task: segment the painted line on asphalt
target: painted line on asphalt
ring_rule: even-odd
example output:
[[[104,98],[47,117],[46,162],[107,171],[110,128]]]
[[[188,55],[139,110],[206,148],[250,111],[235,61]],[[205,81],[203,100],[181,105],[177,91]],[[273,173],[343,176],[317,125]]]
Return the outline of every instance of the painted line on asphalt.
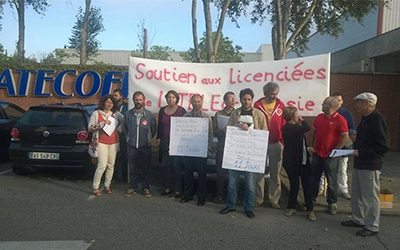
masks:
[[[69,241],[10,241],[0,242],[0,250],[11,250],[9,249],[16,250],[30,250],[34,249],[49,250],[55,249],[76,250],[87,250],[94,242],[94,240],[71,240]]]
[[[91,195],[85,200],[87,201],[91,201],[97,197],[95,195]]]
[[[7,170],[2,172],[0,172],[0,175],[2,175],[12,171],[12,169]]]

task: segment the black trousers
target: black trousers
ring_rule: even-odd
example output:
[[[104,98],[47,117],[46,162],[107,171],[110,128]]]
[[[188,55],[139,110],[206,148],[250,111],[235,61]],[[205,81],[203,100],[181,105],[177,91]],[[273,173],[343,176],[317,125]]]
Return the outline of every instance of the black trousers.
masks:
[[[225,183],[227,172],[227,170],[222,168],[223,155],[223,151],[221,150],[217,150],[216,157],[216,169],[217,173],[216,186],[216,194],[224,197],[225,196],[224,191]]]
[[[130,172],[130,176],[131,188],[137,190],[139,183],[139,177],[142,176],[142,189],[149,189],[149,171],[151,160],[151,147],[139,148],[135,148],[129,147],[128,149]]]
[[[197,191],[198,199],[205,201],[207,186],[206,172],[205,169],[207,159],[198,157],[187,157],[183,157],[185,180],[185,197],[192,199],[193,198],[194,180],[193,173],[196,172],[198,173],[198,180]]]
[[[183,178],[182,157],[178,156],[170,156],[168,152],[163,153],[163,165],[165,166],[166,170],[166,188],[170,190],[174,190],[176,192],[181,192],[182,190]]]
[[[115,168],[115,174],[117,175],[117,179],[121,181],[123,180],[127,180],[128,167],[127,152],[127,147],[126,138],[124,134],[123,133],[119,133],[120,150],[117,155],[116,157]]]
[[[308,165],[302,165],[299,170],[296,171],[297,166],[284,166],[288,176],[290,183],[290,188],[289,199],[287,209],[295,209],[298,194],[299,190],[300,178],[302,184],[305,201],[307,211],[313,211],[313,204],[312,200],[313,200],[311,185],[311,174],[310,169]]]

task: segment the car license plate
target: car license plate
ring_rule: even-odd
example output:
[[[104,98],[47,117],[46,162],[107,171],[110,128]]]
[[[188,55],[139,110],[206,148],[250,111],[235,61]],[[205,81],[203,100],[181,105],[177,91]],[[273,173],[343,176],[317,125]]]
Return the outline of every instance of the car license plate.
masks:
[[[29,158],[32,159],[37,159],[54,160],[59,160],[59,153],[55,153],[37,152],[29,152]]]

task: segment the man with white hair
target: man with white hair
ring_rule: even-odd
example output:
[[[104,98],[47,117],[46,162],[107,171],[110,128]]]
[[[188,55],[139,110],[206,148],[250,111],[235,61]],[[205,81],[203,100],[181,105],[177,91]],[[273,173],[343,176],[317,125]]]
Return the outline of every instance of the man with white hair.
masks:
[[[376,109],[377,97],[374,93],[365,92],[358,95],[353,99],[356,103],[357,111],[362,114],[362,119],[357,129],[357,135],[354,143],[355,155],[352,179],[352,195],[351,206],[353,219],[351,220],[342,222],[342,225],[348,227],[358,227],[363,229],[357,232],[357,235],[364,237],[377,235],[379,230],[380,210],[380,203],[379,198],[380,186],[379,179],[383,164],[384,156],[390,145],[388,120]]]

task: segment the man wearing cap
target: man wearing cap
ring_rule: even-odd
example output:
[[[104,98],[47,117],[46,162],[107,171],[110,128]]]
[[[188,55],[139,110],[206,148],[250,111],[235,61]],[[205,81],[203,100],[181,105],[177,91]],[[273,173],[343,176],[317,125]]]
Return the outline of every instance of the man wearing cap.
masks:
[[[357,129],[357,135],[354,143],[355,155],[352,179],[352,197],[351,206],[353,219],[351,220],[342,222],[342,225],[348,227],[358,227],[363,229],[357,232],[357,235],[364,237],[377,235],[379,230],[380,210],[380,203],[379,198],[380,186],[379,179],[383,164],[384,155],[390,146],[388,120],[376,109],[377,97],[375,94],[366,92],[358,95],[353,99],[356,103],[356,109],[362,115],[362,119]]]
[[[264,97],[255,102],[254,107],[264,113],[269,132],[268,159],[270,175],[268,190],[268,197],[271,207],[278,209],[280,208],[279,201],[281,194],[281,186],[280,173],[282,166],[283,143],[282,130],[283,126],[286,122],[283,117],[283,110],[285,107],[283,101],[278,98],[279,91],[280,89],[278,84],[274,82],[269,82],[263,86]],[[262,204],[264,200],[264,189],[265,185],[264,174],[257,174],[257,180],[255,206],[258,206]]]
[[[327,97],[322,104],[322,113],[317,116],[313,124],[312,132],[315,137],[315,147],[308,147],[307,149],[312,156],[311,173],[312,190],[314,201],[318,195],[319,183],[322,172],[324,172],[328,181],[328,193],[327,200],[330,209],[329,213],[333,215],[337,214],[337,201],[338,195],[337,184],[338,162],[338,158],[334,158],[328,157],[333,149],[342,149],[348,139],[348,130],[347,123],[344,117],[338,113],[339,103],[335,97]]]
[[[348,160],[348,156],[342,156],[344,157],[339,157],[338,174],[338,178],[339,194],[345,198],[345,199],[350,200],[351,198],[348,191],[348,186],[347,181],[348,179],[347,174]],[[346,119],[349,131],[349,136],[351,139],[351,137],[355,135],[355,129],[356,131],[355,124],[353,114],[342,106],[344,101],[343,100],[343,95],[339,92],[335,92],[332,96],[336,98],[338,100],[339,106],[338,113],[340,114]],[[344,149],[350,149],[352,146],[352,142],[350,138],[349,140],[345,143]]]

